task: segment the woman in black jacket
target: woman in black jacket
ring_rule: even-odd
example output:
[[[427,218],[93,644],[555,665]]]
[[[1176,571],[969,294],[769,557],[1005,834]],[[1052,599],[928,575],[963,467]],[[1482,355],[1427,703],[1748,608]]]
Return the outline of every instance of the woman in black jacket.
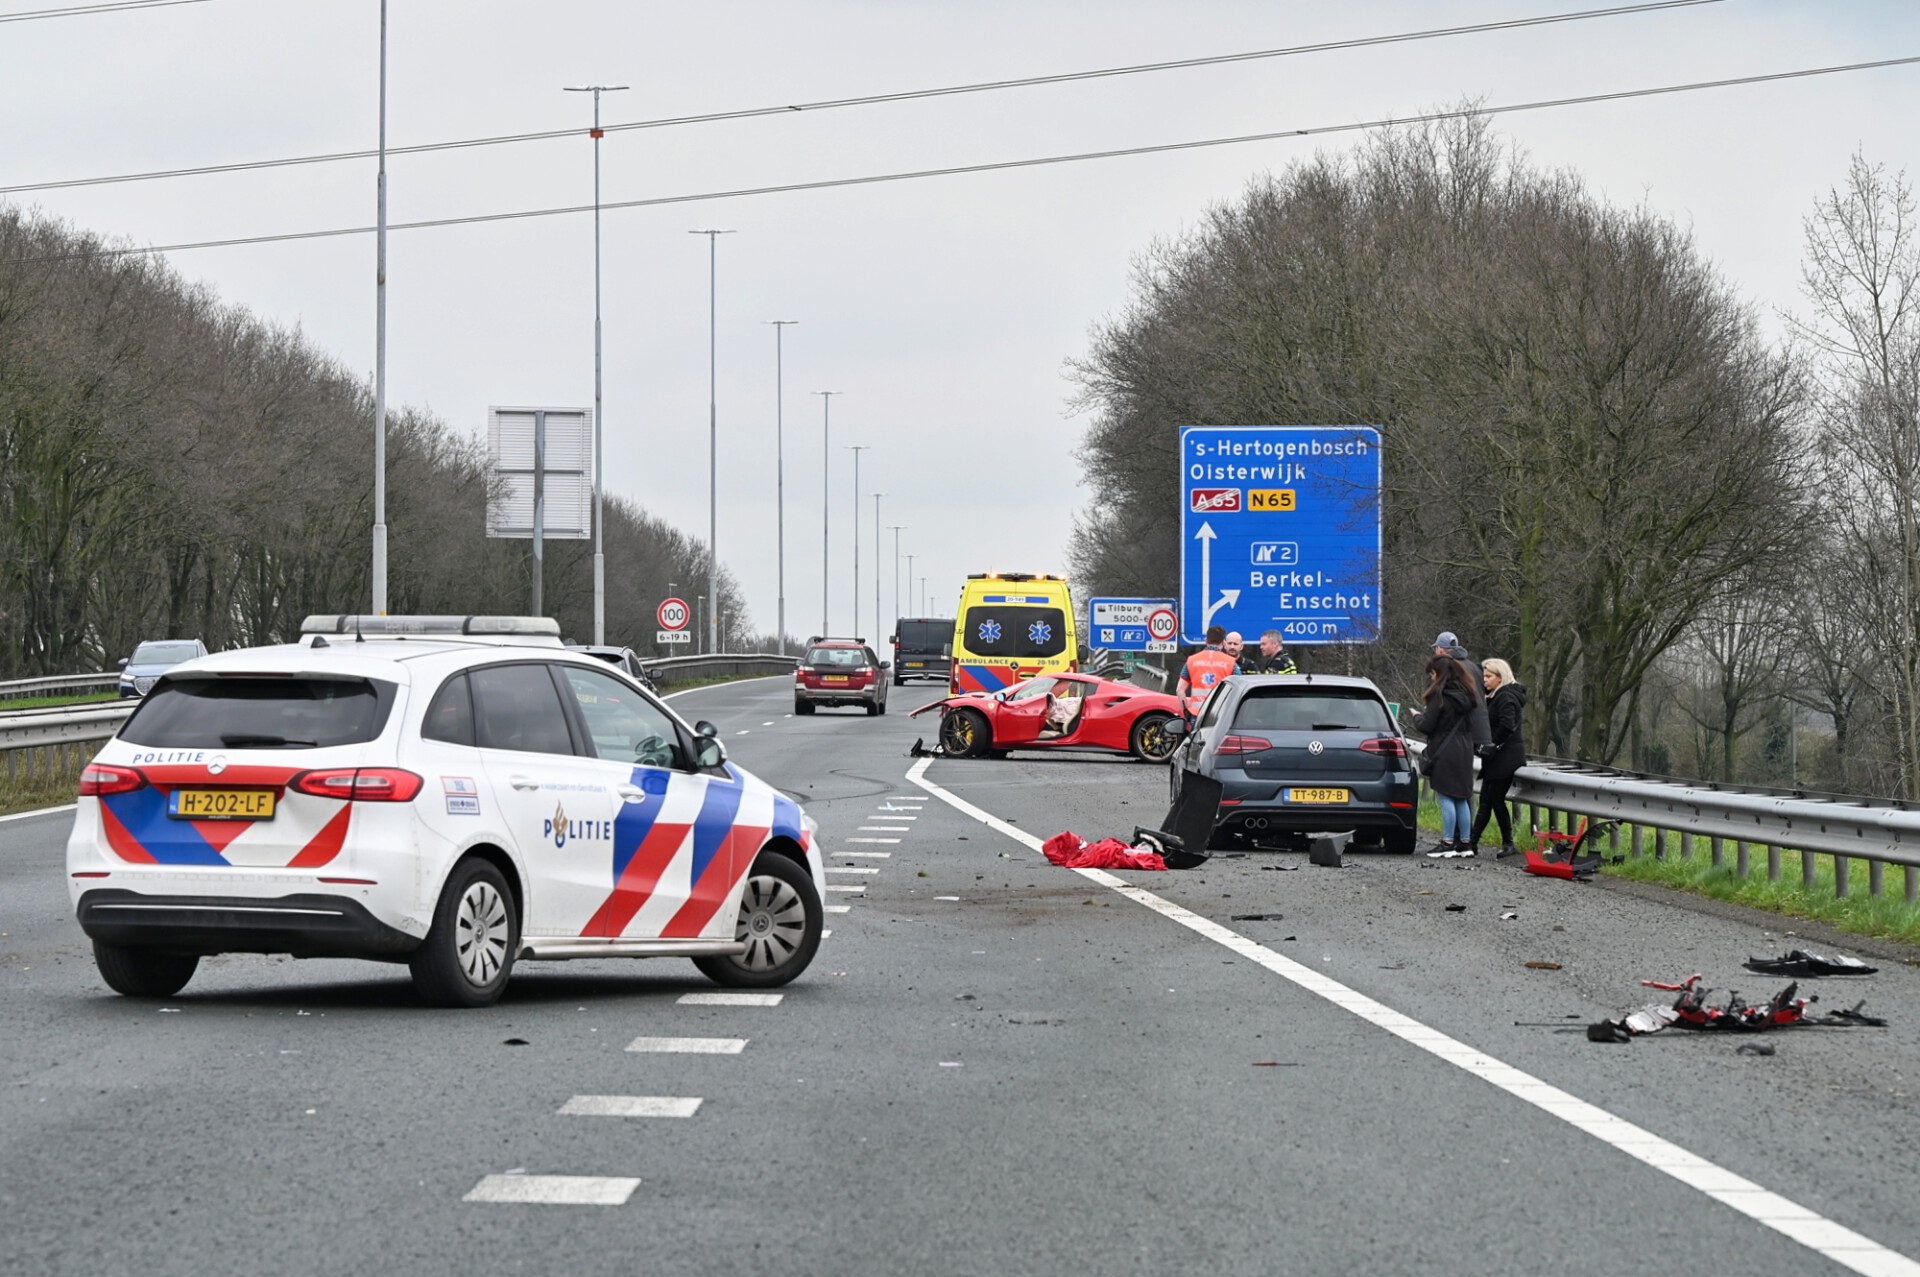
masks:
[[[1474,707],[1482,699],[1460,662],[1449,656],[1435,654],[1428,663],[1429,683],[1423,695],[1424,707],[1415,722],[1415,728],[1427,737],[1424,771],[1442,809],[1442,841],[1428,856],[1437,857],[1473,856],[1469,839],[1472,811],[1474,745],[1470,719]]]
[[[1476,849],[1491,815],[1497,818],[1502,839],[1500,858],[1518,853],[1512,836],[1512,821],[1506,797],[1516,772],[1527,763],[1521,725],[1527,690],[1515,680],[1509,663],[1497,658],[1485,661],[1482,672],[1486,692],[1493,743],[1481,766],[1481,803],[1473,824],[1470,847]]]

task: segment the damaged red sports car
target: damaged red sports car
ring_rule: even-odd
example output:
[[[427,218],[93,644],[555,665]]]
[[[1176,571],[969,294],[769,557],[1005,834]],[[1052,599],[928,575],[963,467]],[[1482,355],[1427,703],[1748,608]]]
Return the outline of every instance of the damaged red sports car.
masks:
[[[1165,762],[1179,743],[1165,730],[1168,723],[1181,717],[1182,705],[1176,697],[1129,684],[1082,675],[1038,676],[996,694],[975,693],[951,697],[911,711],[914,717],[938,708],[941,715],[939,743],[948,756],[971,757],[1020,749],[1099,749],[1127,752],[1147,762]]]

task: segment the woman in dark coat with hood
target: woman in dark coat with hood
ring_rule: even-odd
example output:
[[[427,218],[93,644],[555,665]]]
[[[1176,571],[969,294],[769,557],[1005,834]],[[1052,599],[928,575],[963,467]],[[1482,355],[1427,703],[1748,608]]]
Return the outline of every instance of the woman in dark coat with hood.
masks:
[[[1485,661],[1482,674],[1487,695],[1492,741],[1490,752],[1483,758],[1481,772],[1481,803],[1472,827],[1471,846],[1476,849],[1491,815],[1497,818],[1502,839],[1500,858],[1518,853],[1512,836],[1512,820],[1506,796],[1517,771],[1527,763],[1521,725],[1527,690],[1515,680],[1509,663],[1497,658]]]
[[[1427,738],[1425,773],[1442,809],[1442,841],[1429,855],[1435,857],[1473,856],[1469,836],[1472,814],[1474,746],[1470,718],[1474,707],[1482,699],[1462,664],[1450,656],[1435,654],[1428,663],[1429,683],[1423,695],[1424,706],[1414,725]]]

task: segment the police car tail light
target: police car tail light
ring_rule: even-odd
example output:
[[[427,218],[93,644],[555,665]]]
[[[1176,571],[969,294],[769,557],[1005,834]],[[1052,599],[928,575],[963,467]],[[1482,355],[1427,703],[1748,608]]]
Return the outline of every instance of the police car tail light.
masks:
[[[1361,743],[1360,747],[1362,751],[1386,756],[1403,758],[1409,755],[1404,741],[1397,737],[1383,737],[1368,740]]]
[[[309,771],[294,777],[289,786],[294,792],[344,801],[379,802],[410,802],[422,787],[422,778],[408,770],[393,768],[344,768]]]
[[[81,774],[77,791],[79,796],[105,796],[130,792],[144,788],[147,782],[143,774],[136,769],[104,764],[94,763],[88,765]]]
[[[1261,752],[1270,748],[1270,742],[1260,737],[1233,735],[1228,735],[1220,743],[1216,751],[1218,755],[1237,755]]]

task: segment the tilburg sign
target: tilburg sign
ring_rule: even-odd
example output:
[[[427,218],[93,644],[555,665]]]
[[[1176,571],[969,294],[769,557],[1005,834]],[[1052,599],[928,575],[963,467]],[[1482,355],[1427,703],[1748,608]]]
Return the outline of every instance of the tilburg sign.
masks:
[[[1179,609],[1183,642],[1200,644],[1211,624],[1241,633],[1250,645],[1267,629],[1278,629],[1289,644],[1374,642],[1380,633],[1380,433],[1375,427],[1357,426],[1297,427],[1186,427],[1181,430],[1182,583]]]
[[[1093,646],[1116,652],[1172,652],[1176,650],[1176,618],[1173,600],[1096,598],[1089,601],[1089,615]]]

